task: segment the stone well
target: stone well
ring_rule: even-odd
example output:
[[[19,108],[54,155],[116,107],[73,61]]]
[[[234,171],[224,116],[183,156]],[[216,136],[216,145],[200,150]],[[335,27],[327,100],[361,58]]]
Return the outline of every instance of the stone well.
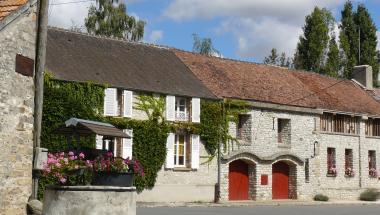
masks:
[[[122,187],[100,186],[52,186],[45,189],[43,209],[43,214],[48,215],[66,215],[79,214],[104,215],[113,214],[136,215],[136,187]]]

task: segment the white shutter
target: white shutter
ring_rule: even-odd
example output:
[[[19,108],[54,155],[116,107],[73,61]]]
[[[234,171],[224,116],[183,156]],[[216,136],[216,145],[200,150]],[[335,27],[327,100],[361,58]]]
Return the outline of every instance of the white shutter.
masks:
[[[199,123],[200,121],[200,99],[198,98],[192,98],[192,108],[191,106],[192,112],[192,122],[194,122]]]
[[[122,141],[123,145],[122,150],[122,157],[125,159],[129,157],[130,159],[132,158],[133,142],[133,130],[131,129],[125,129],[122,131],[132,137],[130,138],[123,138]]]
[[[200,155],[199,153],[200,143],[200,139],[199,135],[192,134],[191,137],[192,142],[191,145],[191,168],[194,169],[198,169],[199,167],[199,159]]]
[[[175,119],[175,96],[167,95],[166,98],[166,120],[170,121],[174,121]]]
[[[124,111],[123,116],[126,117],[132,117],[133,105],[133,93],[132,91],[124,90]]]
[[[117,114],[117,105],[118,107],[117,100],[117,89],[115,88],[107,88],[106,90],[105,88],[104,106],[104,115],[107,116],[116,116]]]
[[[99,135],[96,135],[96,149],[98,149],[102,150],[103,148],[103,136]]]
[[[114,157],[117,157],[117,141],[118,140],[114,139],[113,144],[113,153]]]
[[[174,168],[174,150],[175,134],[173,133],[169,133],[167,140],[166,146],[167,152],[166,159],[166,163],[165,168],[170,169],[170,168]]]
[[[105,150],[109,150],[109,140],[104,140],[105,144]]]

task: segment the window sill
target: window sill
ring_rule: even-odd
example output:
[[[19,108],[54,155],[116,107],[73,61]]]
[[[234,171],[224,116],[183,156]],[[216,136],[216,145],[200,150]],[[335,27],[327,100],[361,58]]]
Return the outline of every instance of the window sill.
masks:
[[[331,174],[327,173],[326,176],[327,177],[335,177],[333,178],[337,177],[337,174]]]
[[[174,166],[173,171],[184,172],[188,172],[192,171],[192,168],[184,167],[175,167]]]
[[[380,136],[367,136],[366,134],[365,138],[376,139],[380,139]]]
[[[291,145],[289,144],[282,143],[278,143],[278,148],[282,148],[289,149],[291,148]]]
[[[335,135],[350,136],[354,137],[358,137],[361,135],[357,134],[344,133],[336,132],[332,132],[320,131],[320,134]]]

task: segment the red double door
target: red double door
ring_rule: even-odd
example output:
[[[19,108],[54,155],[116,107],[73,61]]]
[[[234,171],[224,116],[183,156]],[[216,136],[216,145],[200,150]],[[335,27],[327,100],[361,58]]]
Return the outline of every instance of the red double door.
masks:
[[[248,170],[248,166],[245,162],[240,160],[232,161],[229,165],[229,200],[248,200],[248,191],[249,183]]]
[[[289,165],[284,162],[278,162],[272,165],[272,199],[289,199]]]

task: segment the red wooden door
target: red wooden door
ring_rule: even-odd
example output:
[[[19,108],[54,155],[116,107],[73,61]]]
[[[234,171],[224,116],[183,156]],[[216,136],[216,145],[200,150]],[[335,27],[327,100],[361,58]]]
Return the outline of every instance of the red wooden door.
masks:
[[[232,161],[229,165],[229,200],[248,200],[248,188],[249,184],[248,169],[248,165],[244,162],[240,160]]]
[[[272,198],[275,199],[288,199],[289,197],[289,165],[284,162],[279,162],[274,164],[273,163],[272,172]]]

